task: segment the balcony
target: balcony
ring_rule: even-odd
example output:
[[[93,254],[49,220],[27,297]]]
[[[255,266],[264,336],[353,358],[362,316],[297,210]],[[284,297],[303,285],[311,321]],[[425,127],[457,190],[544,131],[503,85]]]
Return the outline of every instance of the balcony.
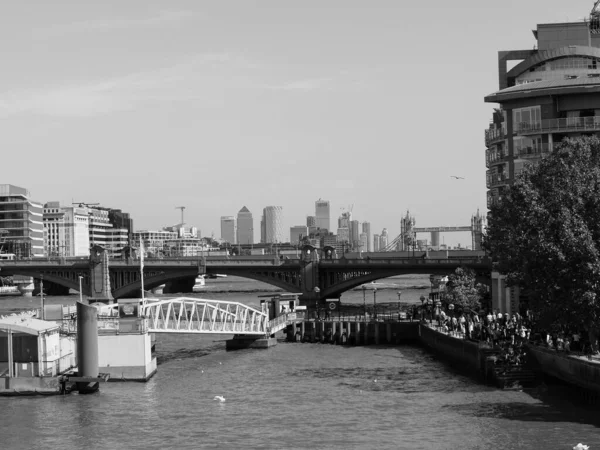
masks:
[[[600,116],[593,117],[568,118],[554,119],[546,119],[534,122],[522,122],[515,125],[515,132],[522,135],[546,133],[571,132],[585,132],[600,131]]]
[[[549,144],[543,144],[539,145],[518,147],[514,148],[515,157],[521,159],[536,159],[548,154],[552,151],[552,146]]]
[[[493,144],[506,138],[506,134],[504,128],[490,128],[485,130],[485,140],[486,148]]]
[[[488,169],[492,165],[499,163],[506,162],[509,158],[507,153],[505,152],[500,152],[487,150],[486,153],[486,166]]]
[[[503,173],[491,173],[493,174],[488,173],[486,176],[486,184],[488,189],[490,189],[498,186],[507,184],[510,178],[507,173],[501,172]]]

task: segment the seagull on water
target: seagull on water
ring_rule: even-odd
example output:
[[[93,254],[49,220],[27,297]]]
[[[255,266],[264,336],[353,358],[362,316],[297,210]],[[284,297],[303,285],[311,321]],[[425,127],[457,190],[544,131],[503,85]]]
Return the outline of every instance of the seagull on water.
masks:
[[[451,178],[458,179],[465,179],[464,177],[456,176],[452,176],[454,175],[450,176]]]
[[[580,443],[574,447],[573,446],[573,450],[588,450],[590,446]]]
[[[218,400],[222,403],[226,401],[226,399],[222,396],[217,395],[217,396],[214,397],[214,400]]]

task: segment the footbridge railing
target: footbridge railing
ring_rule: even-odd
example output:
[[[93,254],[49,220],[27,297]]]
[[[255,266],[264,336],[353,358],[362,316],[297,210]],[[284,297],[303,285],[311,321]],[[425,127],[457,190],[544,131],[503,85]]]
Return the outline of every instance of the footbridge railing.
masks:
[[[300,316],[295,312],[291,312],[289,313],[283,314],[275,318],[270,321],[268,326],[269,334],[273,334],[284,329],[289,325],[296,322],[297,320],[301,319],[305,316]]]
[[[148,331],[154,333],[182,333],[205,334],[237,334],[263,336],[267,334],[269,321],[267,313],[237,302],[232,302],[183,297],[147,303],[141,306],[142,313],[148,320]]]

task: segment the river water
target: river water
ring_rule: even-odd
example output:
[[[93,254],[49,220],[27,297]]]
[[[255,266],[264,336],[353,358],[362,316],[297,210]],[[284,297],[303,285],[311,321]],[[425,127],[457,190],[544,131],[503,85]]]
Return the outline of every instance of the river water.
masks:
[[[580,442],[600,450],[600,419],[593,408],[572,401],[569,389],[557,387],[527,391],[504,391],[486,386],[448,366],[426,351],[416,346],[341,347],[332,345],[283,343],[267,350],[225,351],[225,336],[157,335],[158,372],[148,383],[110,383],[102,385],[99,393],[86,396],[76,394],[38,398],[1,398],[0,448],[121,449],[186,448],[263,449],[570,449]],[[252,282],[239,283],[234,279],[206,284],[209,298],[226,298],[258,305],[257,295],[264,292]],[[14,309],[14,305],[35,306],[39,299],[0,298],[0,313]],[[397,280],[408,300],[417,301],[423,289],[410,289],[411,281]],[[344,295],[347,302],[363,302],[362,290]],[[73,303],[77,295],[46,299],[51,303]],[[245,289],[220,289],[228,283]],[[216,394],[226,397],[225,403],[214,400]]]

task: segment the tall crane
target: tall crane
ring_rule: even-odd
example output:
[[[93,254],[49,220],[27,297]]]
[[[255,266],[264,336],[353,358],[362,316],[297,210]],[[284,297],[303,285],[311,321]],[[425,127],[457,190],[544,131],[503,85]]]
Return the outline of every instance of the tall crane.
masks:
[[[600,34],[600,0],[596,0],[592,9],[590,13],[589,22],[589,28],[591,34]]]
[[[184,206],[177,206],[179,207],[175,207],[175,209],[180,209],[181,211],[181,224],[180,222],[179,226],[183,226],[185,224],[184,219],[184,211],[186,207]]]

